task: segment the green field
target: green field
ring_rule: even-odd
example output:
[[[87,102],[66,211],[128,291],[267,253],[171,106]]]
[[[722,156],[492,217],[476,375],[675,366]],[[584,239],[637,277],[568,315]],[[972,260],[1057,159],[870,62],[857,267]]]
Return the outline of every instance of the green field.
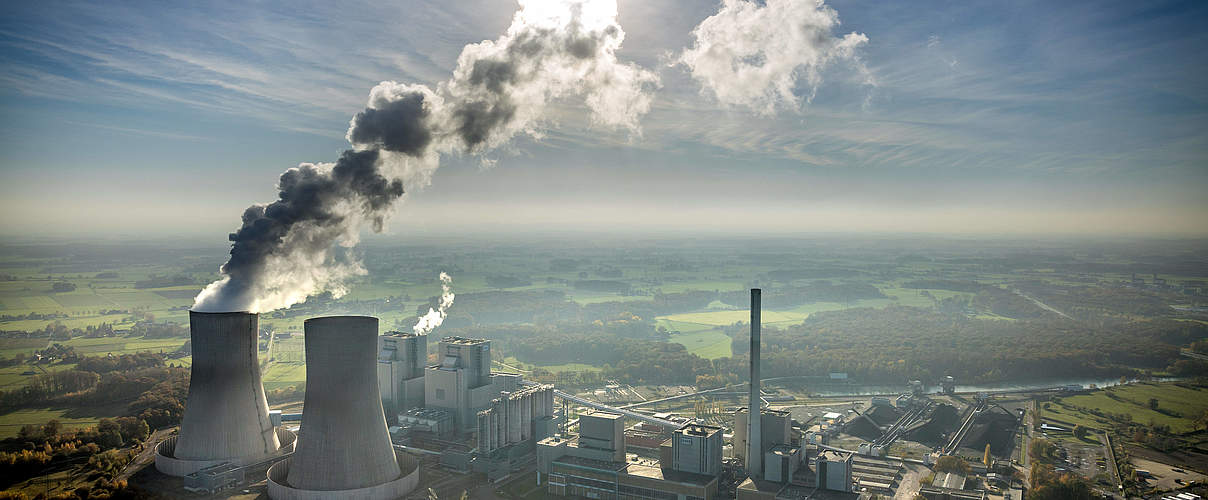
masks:
[[[64,415],[71,410],[63,409],[40,408],[42,409],[23,409],[0,415],[0,438],[6,438],[16,436],[21,427],[28,424],[41,425],[52,419],[57,419],[67,428],[77,428],[95,425],[101,417],[96,416],[68,417]]]
[[[263,383],[265,390],[269,390],[296,385],[301,382],[305,382],[306,378],[305,364],[301,362],[274,362],[262,378]]]
[[[731,338],[718,330],[701,330],[671,336],[669,342],[682,344],[691,352],[703,358],[712,359],[732,356]]]
[[[1094,409],[1107,413],[1131,415],[1133,422],[1145,424],[1169,425],[1174,432],[1182,433],[1196,430],[1195,420],[1208,409],[1208,388],[1200,387],[1191,388],[1169,383],[1138,383],[1097,391],[1090,394],[1062,398],[1063,403],[1070,406]],[[1067,408],[1051,403],[1049,409],[1043,411],[1046,417],[1101,429],[1110,428],[1110,420],[1076,408]],[[1158,410],[1171,411],[1173,415],[1150,409],[1148,403],[1151,398],[1158,399]],[[1110,392],[1120,399],[1109,398],[1106,391]]]

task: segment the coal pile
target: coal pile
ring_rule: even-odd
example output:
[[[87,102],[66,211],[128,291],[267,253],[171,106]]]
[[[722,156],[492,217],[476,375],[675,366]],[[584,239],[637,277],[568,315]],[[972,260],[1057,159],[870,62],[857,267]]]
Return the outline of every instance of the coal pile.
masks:
[[[883,431],[875,422],[865,415],[859,415],[850,421],[844,428],[845,433],[858,437],[867,441],[874,441],[882,435]]]
[[[948,404],[938,404],[929,409],[921,419],[904,430],[902,435],[906,439],[930,445],[938,445],[945,434],[951,431],[957,423],[960,417],[956,408]]]
[[[967,435],[963,441],[961,446],[980,451],[984,450],[987,443],[990,444],[992,455],[1004,456],[1013,448],[1015,431],[1018,422],[1015,416],[1009,412],[997,406],[992,406],[976,415]]]

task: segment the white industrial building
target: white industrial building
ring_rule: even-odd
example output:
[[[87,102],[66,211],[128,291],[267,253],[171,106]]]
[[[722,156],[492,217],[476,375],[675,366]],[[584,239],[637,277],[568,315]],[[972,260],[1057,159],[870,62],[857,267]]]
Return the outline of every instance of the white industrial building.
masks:
[[[378,338],[377,376],[381,393],[383,407],[388,421],[395,422],[398,415],[414,408],[424,407],[425,402],[424,373],[427,362],[427,334],[388,332]]]
[[[424,406],[428,408],[440,408],[452,413],[455,428],[460,432],[472,432],[477,426],[477,413],[489,407],[494,399],[498,398],[502,392],[515,392],[521,379],[519,375],[491,373],[490,340],[447,337],[440,341],[437,356],[437,364],[427,367],[425,371],[425,389]]]

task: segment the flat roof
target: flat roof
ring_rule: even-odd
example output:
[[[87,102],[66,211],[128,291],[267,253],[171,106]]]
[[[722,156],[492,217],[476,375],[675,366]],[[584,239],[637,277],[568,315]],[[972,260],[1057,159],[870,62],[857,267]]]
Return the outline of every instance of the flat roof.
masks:
[[[592,413],[584,414],[580,415],[580,418],[585,417],[592,417],[604,419],[613,420],[623,418],[623,415],[602,411],[597,411]]]
[[[461,337],[459,336],[443,337],[440,342],[444,343],[460,345],[474,345],[478,344],[489,343],[490,340]]]
[[[419,334],[412,332],[389,331],[381,335],[384,337],[400,338],[421,337],[426,337],[428,334]]]
[[[706,437],[721,431],[721,427],[699,424],[690,424],[676,431],[677,433],[686,434],[694,436],[701,436]]]
[[[705,486],[716,479],[715,477],[708,475],[677,471],[667,468],[637,463],[629,463],[626,472],[628,475],[697,486]]]
[[[622,462],[605,461],[567,455],[565,455],[554,460],[553,463],[560,463],[569,465],[609,471],[619,472],[624,470],[630,465]]]

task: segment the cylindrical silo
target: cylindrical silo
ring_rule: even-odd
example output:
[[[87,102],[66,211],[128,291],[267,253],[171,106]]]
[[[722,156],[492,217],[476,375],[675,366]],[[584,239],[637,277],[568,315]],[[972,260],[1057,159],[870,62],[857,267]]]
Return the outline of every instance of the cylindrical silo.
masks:
[[[337,491],[361,489],[393,481],[401,476],[386,425],[375,368],[378,322],[377,318],[361,316],[336,316],[309,319],[304,322],[307,387],[298,445],[290,464],[286,480],[291,488],[313,491]]]
[[[171,475],[186,475],[202,468],[222,462],[249,463],[281,452],[281,442],[268,416],[268,407],[261,381],[257,351],[258,315],[245,312],[190,312],[192,359],[190,385],[179,435],[174,440],[163,442],[157,450],[156,465],[161,472]]]

